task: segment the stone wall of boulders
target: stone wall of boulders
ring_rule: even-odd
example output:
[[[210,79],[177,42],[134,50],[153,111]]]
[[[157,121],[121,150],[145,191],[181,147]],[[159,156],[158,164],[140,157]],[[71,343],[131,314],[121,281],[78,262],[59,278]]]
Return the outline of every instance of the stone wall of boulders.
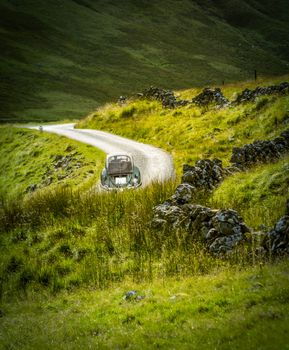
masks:
[[[189,104],[194,104],[198,106],[206,107],[210,105],[214,105],[218,106],[223,107],[229,104],[229,102],[224,96],[220,88],[204,88],[202,92],[190,101],[188,100],[183,100],[177,99],[173,92],[169,90],[166,90],[154,87],[149,87],[151,88],[145,90],[137,95],[139,97],[154,99],[161,101],[164,108],[174,108],[188,105]]]
[[[184,230],[190,234],[193,239],[203,242],[210,252],[217,256],[223,256],[231,252],[236,246],[248,240],[247,233],[255,234],[243,221],[240,215],[235,211],[231,209],[223,210],[212,209],[201,205],[188,203],[179,203],[171,199],[159,205],[154,208],[154,216],[151,224],[153,228],[159,231],[172,230]],[[279,219],[273,229],[268,232],[256,233],[261,236],[260,246],[256,249],[263,249],[264,255],[281,256],[279,255],[289,254],[289,205],[287,205],[286,215]]]
[[[287,82],[283,82],[282,84],[265,87],[257,87],[257,88],[253,90],[247,89],[243,90],[240,94],[238,94],[236,98],[232,103],[233,105],[237,105],[246,102],[253,102],[255,101],[257,97],[268,95],[279,94],[288,94],[289,92],[289,83]]]
[[[264,163],[268,162],[273,161],[279,158],[284,154],[289,151],[289,128],[280,134],[280,136],[272,140],[255,141],[251,144],[244,145],[243,147],[234,147],[232,151],[232,155],[230,161],[234,166],[241,168],[246,168],[255,165],[259,163]]]
[[[223,107],[229,104],[229,100],[225,98],[220,88],[214,88],[216,89],[210,88],[204,88],[202,92],[194,98],[192,99],[192,103],[193,103],[199,106],[208,106],[213,104],[214,105],[218,106]]]
[[[154,216],[151,226],[159,230],[174,229],[181,229],[185,230],[191,234],[192,238],[203,242],[213,254],[220,255],[230,251],[240,242],[244,239],[244,234],[251,231],[244,223],[242,219],[237,212],[231,209],[227,210],[215,210],[196,204],[177,204],[172,201],[168,201],[159,205],[154,208]]]
[[[176,188],[175,192],[172,197],[172,200],[179,204],[182,204],[194,201],[196,198],[196,194],[200,193],[209,192],[213,191],[224,179],[227,176],[240,171],[240,169],[236,167],[232,166],[227,167],[223,167],[221,160],[215,158],[214,160],[206,159],[198,160],[193,166],[186,164],[183,165],[183,170],[182,183]]]
[[[204,159],[196,162],[195,166],[185,164],[183,167],[183,173],[182,182],[176,189],[174,194],[168,200],[154,208],[154,214],[152,222],[152,227],[160,231],[167,230],[175,230],[180,229],[185,230],[191,234],[192,238],[202,241],[207,247],[210,252],[218,256],[226,254],[230,252],[239,244],[243,242],[247,239],[245,234],[249,232],[253,234],[252,230],[247,227],[238,213],[232,209],[224,210],[219,210],[208,208],[204,206],[196,204],[192,204],[197,198],[197,194],[201,192],[211,191],[219,185],[226,176],[240,170],[239,168],[233,167],[224,168],[221,161],[217,159],[210,160]],[[261,247],[265,252],[265,254],[279,254],[289,253],[289,201],[288,201],[286,215],[278,221],[274,228],[270,232],[261,232],[262,240]]]
[[[209,160],[211,159],[203,159],[196,162],[195,166],[191,166],[187,164],[183,164],[183,170],[182,183],[177,189],[175,194],[176,198],[182,198],[182,188],[184,188],[184,183],[188,184],[192,187],[191,191],[210,191],[217,187],[223,180],[227,176],[239,170],[233,167],[223,168],[221,160],[217,159]]]
[[[171,90],[166,90],[154,87],[151,87],[138,94],[138,97],[142,97],[151,99],[155,99],[162,102],[163,107],[166,108],[173,108],[177,107],[184,106],[190,103],[190,101],[184,100],[177,100],[177,99],[174,94]]]
[[[200,107],[206,107],[210,106],[225,107],[232,105],[238,105],[247,102],[254,102],[258,97],[263,96],[276,94],[283,95],[289,93],[289,82],[283,82],[282,84],[265,87],[258,87],[254,90],[246,89],[239,93],[234,101],[229,101],[223,94],[220,88],[210,88],[208,87],[204,88],[202,92],[190,100],[185,100],[177,99],[173,92],[173,91],[155,87],[151,87],[136,95],[137,98],[142,98],[155,99],[161,102],[164,108],[174,108],[188,105],[189,104],[194,104]],[[118,102],[121,105],[127,101],[127,96],[120,96]]]
[[[154,208],[154,217],[152,221],[153,227],[160,229],[184,229],[191,233],[193,237],[204,242],[211,252],[215,254],[223,254],[229,251],[240,242],[242,241],[244,233],[249,232],[249,230],[243,222],[242,218],[233,209],[225,210],[215,210],[196,204],[191,204],[196,198],[197,193],[202,192],[211,191],[223,181],[224,177],[231,173],[235,169],[227,168],[223,168],[221,160],[215,159],[211,160],[205,159],[196,162],[195,166],[191,166],[186,164],[183,167],[183,172],[182,183],[176,188],[175,192],[170,199]]]

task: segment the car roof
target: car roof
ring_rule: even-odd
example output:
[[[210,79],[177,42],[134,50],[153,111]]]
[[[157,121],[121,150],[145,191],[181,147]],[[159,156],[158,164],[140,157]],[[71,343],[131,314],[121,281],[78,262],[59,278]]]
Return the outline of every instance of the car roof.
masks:
[[[114,156],[127,156],[131,158],[132,160],[132,155],[128,153],[124,152],[114,152],[116,153],[111,153],[107,154],[107,158],[106,156],[107,159]]]

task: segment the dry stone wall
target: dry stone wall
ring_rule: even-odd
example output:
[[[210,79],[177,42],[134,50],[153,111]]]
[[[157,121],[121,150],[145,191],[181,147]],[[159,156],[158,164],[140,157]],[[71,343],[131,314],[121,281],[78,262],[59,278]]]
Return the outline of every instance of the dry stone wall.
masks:
[[[289,151],[289,128],[280,134],[280,136],[272,140],[254,141],[253,143],[245,145],[242,147],[234,147],[232,151],[232,155],[230,161],[235,167],[242,168],[247,168],[255,165],[259,163],[264,163],[273,161],[279,158],[283,155]]]
[[[181,229],[185,230],[191,234],[192,238],[203,242],[208,248],[210,252],[217,255],[224,254],[231,250],[244,239],[244,234],[251,231],[245,224],[237,212],[231,209],[227,210],[216,210],[196,204],[185,204],[181,205],[168,201],[159,205],[154,208],[154,217],[152,221],[152,226],[158,230],[175,229]]]
[[[215,105],[222,107],[229,105],[229,99],[225,98],[220,88],[205,88],[201,93],[194,98],[192,99],[192,103],[197,104],[195,105],[206,107],[204,106]]]
[[[254,90],[246,89],[239,93],[234,101],[229,101],[223,94],[222,90],[219,88],[213,88],[207,87],[202,90],[202,92],[190,100],[177,99],[173,92],[173,91],[151,86],[150,88],[146,89],[143,92],[135,94],[137,98],[142,98],[155,99],[162,102],[163,108],[174,108],[194,104],[200,107],[206,107],[213,106],[221,108],[248,102],[254,102],[258,97],[263,96],[276,94],[281,95],[289,94],[289,82],[283,82],[282,84],[265,87],[258,87]],[[120,96],[118,102],[121,105],[127,101],[127,96]]]
[[[288,94],[289,92],[289,83],[287,82],[283,82],[282,84],[265,87],[257,87],[257,88],[253,90],[247,89],[243,90],[240,94],[238,94],[236,98],[231,104],[236,105],[247,102],[254,102],[258,97],[263,96],[277,94]]]

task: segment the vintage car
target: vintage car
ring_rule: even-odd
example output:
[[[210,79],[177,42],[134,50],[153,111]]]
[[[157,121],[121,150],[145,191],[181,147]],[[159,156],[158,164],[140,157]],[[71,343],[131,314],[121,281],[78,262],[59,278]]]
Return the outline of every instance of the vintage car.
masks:
[[[121,153],[123,154],[111,154],[107,155],[106,160],[105,167],[101,174],[101,185],[103,189],[109,190],[113,189],[134,188],[141,186],[141,177],[139,169],[134,164],[133,159],[131,155]]]

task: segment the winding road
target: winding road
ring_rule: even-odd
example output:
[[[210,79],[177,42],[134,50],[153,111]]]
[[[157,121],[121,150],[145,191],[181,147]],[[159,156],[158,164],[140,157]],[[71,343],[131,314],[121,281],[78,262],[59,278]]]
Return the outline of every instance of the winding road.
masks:
[[[49,125],[43,126],[43,131],[57,134],[94,146],[108,154],[109,153],[123,153],[121,152],[129,153],[133,156],[135,164],[140,170],[142,178],[142,184],[145,186],[152,182],[162,182],[174,177],[175,174],[172,157],[166,152],[158,148],[145,144],[102,131],[87,129],[75,129],[73,124],[58,124],[56,125]],[[30,127],[37,130],[40,127]]]

